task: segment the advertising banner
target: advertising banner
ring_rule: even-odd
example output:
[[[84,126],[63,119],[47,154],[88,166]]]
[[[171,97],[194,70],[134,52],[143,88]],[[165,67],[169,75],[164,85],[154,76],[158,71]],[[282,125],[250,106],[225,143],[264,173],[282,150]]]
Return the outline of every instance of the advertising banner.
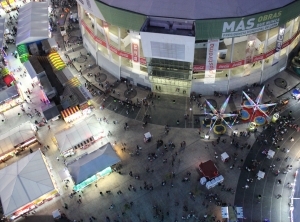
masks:
[[[273,10],[252,15],[235,18],[218,19],[208,20],[195,20],[196,32],[196,40],[200,40],[218,38],[230,38],[248,35],[271,29],[283,25],[289,21],[299,16],[300,1],[293,1],[292,3],[278,9]]]
[[[280,52],[282,48],[284,37],[285,31],[285,27],[283,26],[284,27],[279,27],[279,29],[276,42],[275,49],[275,53],[273,59],[272,65],[276,64],[277,63],[278,63],[280,55]]]
[[[206,84],[210,84],[215,82],[215,78],[217,65],[218,52],[219,46],[219,39],[209,39],[207,45],[207,53],[206,57],[205,74],[204,83]]]

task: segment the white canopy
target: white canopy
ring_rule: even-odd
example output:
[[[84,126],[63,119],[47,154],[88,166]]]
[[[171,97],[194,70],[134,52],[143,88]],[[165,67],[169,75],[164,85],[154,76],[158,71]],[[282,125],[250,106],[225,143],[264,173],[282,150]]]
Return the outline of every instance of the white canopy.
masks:
[[[4,35],[5,27],[5,18],[0,18],[0,48],[2,48],[3,44]]]
[[[53,184],[40,150],[37,150],[16,162],[1,170],[0,171],[0,194],[4,215],[9,215],[25,205],[30,203],[43,195],[55,190],[55,188]]]
[[[82,182],[92,176],[100,172],[106,168],[111,166],[121,161],[120,160],[120,159],[116,153],[113,149],[111,144],[107,142],[107,144],[99,148],[99,149],[88,154],[83,156],[77,160],[71,163],[67,166],[72,177],[76,185]]]
[[[229,216],[228,207],[221,207],[222,218],[229,218]]]
[[[32,128],[30,122],[26,122],[17,127],[12,129],[8,131],[4,126],[0,130],[0,155],[4,154],[14,149],[14,146],[21,144],[23,142],[35,137],[35,133]]]
[[[97,138],[102,131],[103,131],[101,126],[97,120],[96,116],[92,114],[92,116],[88,118],[68,129],[60,132],[55,135],[56,140],[59,148],[61,152],[62,153],[70,149],[71,149],[84,141],[92,137]]]
[[[49,38],[48,37],[49,30],[48,11],[48,3],[44,2],[29,2],[19,9],[18,24],[18,28],[16,40],[16,45],[25,44]]]

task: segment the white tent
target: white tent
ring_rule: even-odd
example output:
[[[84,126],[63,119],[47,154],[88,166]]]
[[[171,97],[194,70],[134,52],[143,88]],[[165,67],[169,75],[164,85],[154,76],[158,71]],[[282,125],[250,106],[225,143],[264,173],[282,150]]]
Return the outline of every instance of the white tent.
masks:
[[[35,133],[33,130],[30,122],[26,122],[17,127],[12,129],[8,131],[4,126],[0,130],[0,155],[4,154],[14,149],[15,146],[20,144],[30,139],[35,137]]]
[[[121,161],[120,160],[120,159],[116,153],[113,149],[111,144],[107,142],[107,144],[101,147],[97,150],[90,153],[86,155],[84,155],[79,159],[71,163],[67,166],[72,177],[76,185],[84,181],[90,177],[115,164]]]
[[[37,150],[16,162],[1,170],[0,171],[0,194],[4,215],[9,215],[13,213],[17,210],[25,205],[30,203],[43,195],[53,191],[55,188],[52,181],[43,158],[40,150]]]
[[[2,48],[4,39],[4,35],[5,25],[5,18],[0,18],[0,48]]]
[[[16,40],[16,45],[24,44],[33,42],[45,39],[47,39],[49,35],[48,7],[48,3],[44,2],[29,2],[19,9],[18,24],[18,30]]]
[[[103,130],[97,119],[95,115],[92,115],[92,116],[88,118],[68,129],[60,132],[55,135],[56,140],[59,148],[61,152],[62,153],[70,149],[71,149],[84,141],[90,138],[94,137],[94,139],[97,139],[102,132]]]

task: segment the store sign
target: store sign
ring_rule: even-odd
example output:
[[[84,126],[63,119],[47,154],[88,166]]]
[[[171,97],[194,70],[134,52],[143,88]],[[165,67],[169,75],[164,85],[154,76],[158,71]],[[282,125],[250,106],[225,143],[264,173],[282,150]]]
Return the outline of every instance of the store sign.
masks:
[[[223,23],[222,34],[222,38],[230,38],[240,36],[247,35],[267,30],[271,29],[278,26],[282,13],[283,12],[279,10],[274,12],[262,15],[250,17],[248,17],[245,19],[243,18],[239,20],[236,19],[232,21],[226,21]]]
[[[131,44],[132,48],[132,58],[133,62],[137,62],[135,63],[139,62],[139,45],[137,43],[133,43]]]
[[[279,27],[279,29],[276,42],[275,47],[275,53],[273,59],[272,65],[276,64],[277,63],[278,63],[280,55],[280,52],[282,48],[284,37],[285,31],[285,27]]]
[[[209,39],[207,45],[206,63],[205,68],[205,74],[204,83],[206,84],[210,84],[215,82],[215,78],[217,65],[218,52],[219,46],[219,39]]]

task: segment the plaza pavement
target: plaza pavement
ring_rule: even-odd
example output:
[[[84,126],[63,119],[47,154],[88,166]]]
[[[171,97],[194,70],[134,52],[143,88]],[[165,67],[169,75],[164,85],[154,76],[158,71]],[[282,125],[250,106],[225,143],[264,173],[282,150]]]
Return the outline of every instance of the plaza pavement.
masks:
[[[287,221],[288,215],[287,199],[289,190],[275,186],[276,178],[269,172],[264,180],[256,181],[248,190],[242,189],[248,176],[254,177],[237,168],[238,164],[231,170],[230,166],[234,163],[233,153],[238,153],[238,161],[243,158],[246,167],[254,156],[260,159],[260,146],[255,144],[248,156],[249,150],[237,150],[229,144],[230,139],[228,135],[221,136],[227,140],[226,144],[221,143],[214,147],[211,142],[200,139],[198,132],[199,125],[194,123],[194,113],[197,108],[195,104],[190,102],[189,98],[167,95],[160,95],[160,99],[153,99],[155,106],[137,108],[127,114],[124,106],[116,105],[113,98],[102,95],[93,98],[96,109],[92,112],[98,117],[108,117],[109,123],[100,123],[107,132],[111,131],[113,135],[102,140],[104,144],[108,142],[118,142],[114,147],[122,161],[121,175],[117,173],[113,173],[98,182],[98,187],[92,185],[84,190],[82,197],[82,204],[77,204],[78,196],[71,199],[69,197],[71,190],[66,188],[59,178],[58,171],[64,168],[63,162],[55,160],[59,155],[58,149],[53,142],[53,138],[56,132],[69,126],[61,120],[50,122],[51,128],[43,127],[38,131],[38,138],[44,144],[50,145],[50,150],[45,152],[59,187],[60,196],[40,207],[35,214],[20,220],[33,221],[53,221],[51,212],[59,207],[70,219],[87,221],[91,215],[103,222],[106,216],[119,221],[161,221],[163,213],[165,221],[181,220],[182,216],[187,216],[192,209],[199,219],[204,219],[204,215],[215,216],[217,220],[221,220],[220,208],[206,198],[207,194],[212,193],[217,194],[223,204],[243,206],[248,221],[259,221],[263,218],[272,217],[272,221]],[[214,161],[225,179],[224,183],[226,187],[237,188],[235,195],[222,191],[219,186],[209,190],[199,184],[200,175],[198,165],[202,162],[210,159]],[[271,98],[265,97],[264,101],[281,95],[299,83],[299,78],[293,73],[280,72],[276,77],[272,78],[265,83],[270,85]],[[36,120],[23,115],[16,117],[21,107],[16,107],[4,113],[6,120],[0,128],[2,132],[15,127],[23,122]],[[171,140],[176,146],[175,150],[170,150],[162,155],[162,150],[157,150],[155,141],[160,138],[166,143]],[[73,52],[68,46],[66,49],[69,56],[80,57],[80,52],[86,56],[87,52],[81,47],[77,45]],[[32,95],[32,102],[28,106],[39,108],[41,104],[38,95],[38,88]],[[284,78],[288,83],[288,89],[283,89],[274,85],[275,78]],[[215,151],[219,157],[225,150],[231,157],[230,163],[223,163],[219,158],[215,159]],[[132,100],[145,98],[149,92],[134,86],[137,94]],[[9,55],[9,66],[12,71],[21,65],[18,60]],[[85,63],[74,63],[75,68],[71,68],[72,72],[78,75],[78,66],[95,62],[91,56]],[[126,87],[123,82],[115,89],[120,92],[120,100],[124,100]],[[153,140],[148,144],[143,144],[143,134],[149,131],[153,136]],[[298,116],[298,104],[291,100],[287,110],[293,109],[294,116]],[[252,134],[247,140],[243,137],[237,139],[242,143],[253,144],[256,136]],[[91,70],[87,70],[79,78],[83,84],[88,80],[93,83],[93,79],[86,76]],[[143,186],[144,181],[153,185],[154,191],[140,190],[140,186]],[[137,144],[142,147],[141,156],[132,156],[128,154],[135,150]],[[159,157],[153,162],[148,161],[147,154],[151,152],[156,152]],[[263,201],[259,206],[255,202],[255,196],[258,192],[263,194]],[[142,129],[142,122],[145,114],[151,115],[146,128]],[[191,181],[187,183],[180,182],[189,170],[191,174]],[[286,193],[280,200],[274,199],[274,195],[281,191]],[[215,99],[219,107],[226,98],[204,97]],[[131,171],[135,174],[139,174],[141,179],[137,180],[127,175]],[[169,124],[171,129],[168,135],[164,134],[164,124]],[[162,212],[157,219],[153,218],[155,214],[154,205]],[[21,83],[24,90],[31,83],[27,79]],[[105,192],[107,190],[111,190],[113,194],[100,196],[99,191]],[[114,81],[114,77],[104,70],[100,71],[105,73],[110,81]],[[294,145],[291,151],[294,158],[299,154]],[[237,125],[238,131],[246,130],[247,125]],[[127,190],[130,184],[137,188],[137,192]],[[187,145],[185,149],[180,149],[181,141],[186,141]],[[195,202],[188,196],[191,191],[196,195]],[[121,143],[126,143],[126,152],[121,151]],[[123,126],[125,122],[129,124],[129,130],[124,131]],[[147,166],[155,171],[152,173],[146,173]],[[275,159],[264,162],[266,168]],[[133,201],[133,207],[129,208],[124,205]],[[174,155],[175,163],[173,168],[171,164],[172,155]],[[259,93],[260,87],[253,88],[255,94]],[[63,209],[64,202],[68,204],[69,210]],[[61,44],[61,38],[57,31],[57,41]],[[236,95],[237,105],[240,98],[241,92]],[[188,119],[184,121],[184,114],[191,114]],[[7,164],[14,162],[18,159],[13,157]],[[288,181],[292,174],[283,175]],[[188,208],[188,212],[182,211],[185,204]],[[116,205],[113,210],[108,209],[111,204]],[[161,186],[162,180],[166,180],[166,186]],[[122,195],[116,195],[118,190],[123,191]],[[104,110],[99,109],[100,104],[105,106]],[[175,173],[175,178],[170,177],[171,172]],[[275,164],[283,167],[284,162]],[[180,120],[180,125],[176,125],[176,120]],[[61,56],[65,53],[62,46]],[[164,158],[168,159],[167,163],[163,163]],[[116,125],[111,121],[119,121]],[[25,151],[19,158],[27,154]],[[175,206],[175,202],[179,202],[179,206]],[[98,72],[97,67],[92,72]],[[1,169],[6,165],[0,164]],[[11,45],[10,52],[14,50]],[[39,149],[36,145],[33,149]],[[175,184],[173,189],[171,183]],[[112,111],[117,107],[117,111]],[[209,148],[205,150],[207,144]],[[295,144],[298,144],[297,138]]]

